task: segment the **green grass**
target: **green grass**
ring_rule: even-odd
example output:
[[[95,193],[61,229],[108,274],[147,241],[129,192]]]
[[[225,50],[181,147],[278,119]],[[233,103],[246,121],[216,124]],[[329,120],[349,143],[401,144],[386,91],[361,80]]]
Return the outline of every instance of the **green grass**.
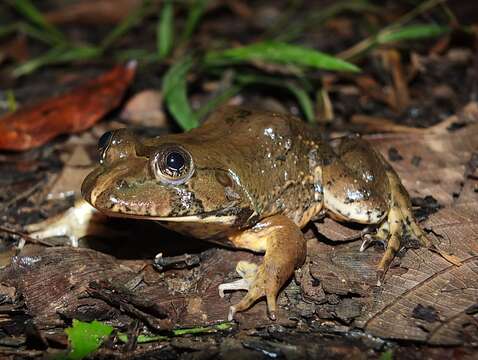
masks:
[[[47,22],[32,0],[7,0],[8,7],[20,15],[20,20],[15,23],[0,26],[0,39],[19,32],[46,45],[48,49],[42,54],[16,66],[13,70],[13,75],[18,77],[27,75],[47,66],[100,59],[106,57],[127,61],[133,58],[150,66],[168,65],[162,80],[162,90],[166,107],[180,127],[186,131],[198,126],[201,119],[215,108],[248,87],[258,85],[286,90],[297,102],[305,119],[310,122],[315,122],[316,94],[322,88],[316,76],[309,80],[309,75],[317,70],[357,74],[361,70],[356,62],[368,54],[373,48],[399,42],[404,43],[442,36],[452,31],[448,24],[416,22],[417,17],[432,10],[441,10],[450,21],[455,21],[453,16],[442,0],[429,0],[422,2],[391,24],[387,24],[342,53],[335,55],[326,53],[318,49],[290,41],[304,35],[308,27],[318,28],[328,20],[339,15],[353,12],[361,15],[367,13],[378,13],[384,9],[366,0],[341,0],[323,8],[312,8],[301,18],[290,22],[289,18],[296,16],[301,7],[300,2],[294,2],[264,33],[257,41],[237,46],[199,50],[189,47],[208,9],[209,0],[193,0],[180,2],[169,0],[162,2],[159,10],[154,1],[146,0],[117,25],[96,44],[76,44],[69,41],[59,28]],[[213,76],[219,78],[228,71],[234,74],[230,84],[195,111],[189,103],[189,77]],[[144,26],[145,19],[156,17],[154,50],[143,48],[124,48],[117,45],[122,38],[134,29]],[[286,75],[280,72],[271,74],[266,72],[267,64],[297,70]],[[215,39],[214,43],[228,44],[227,39]],[[185,19],[176,19],[179,14]]]

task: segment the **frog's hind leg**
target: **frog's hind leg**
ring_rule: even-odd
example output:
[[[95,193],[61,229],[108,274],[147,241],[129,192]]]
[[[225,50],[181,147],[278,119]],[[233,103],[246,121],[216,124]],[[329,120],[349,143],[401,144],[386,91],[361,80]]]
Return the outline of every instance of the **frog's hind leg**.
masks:
[[[302,265],[305,259],[306,251],[306,243],[300,228],[291,220],[283,215],[275,215],[262,221],[252,228],[230,238],[236,247],[248,249],[257,252],[265,252],[263,263],[258,266],[247,262],[239,262],[236,269],[243,278],[234,282],[220,285],[219,290],[221,296],[225,290],[248,290],[247,294],[242,298],[240,302],[230,307],[228,318],[232,320],[235,313],[246,310],[262,297],[266,297],[269,318],[275,319],[277,295],[284,284],[293,274],[295,269]]]

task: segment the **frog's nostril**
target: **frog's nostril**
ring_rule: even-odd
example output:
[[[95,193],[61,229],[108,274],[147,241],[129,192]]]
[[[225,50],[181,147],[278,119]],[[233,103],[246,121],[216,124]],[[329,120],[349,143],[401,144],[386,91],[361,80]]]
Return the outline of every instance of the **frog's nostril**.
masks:
[[[101,152],[105,150],[108,146],[110,142],[112,136],[112,132],[111,131],[107,131],[101,136],[98,142],[98,150]]]

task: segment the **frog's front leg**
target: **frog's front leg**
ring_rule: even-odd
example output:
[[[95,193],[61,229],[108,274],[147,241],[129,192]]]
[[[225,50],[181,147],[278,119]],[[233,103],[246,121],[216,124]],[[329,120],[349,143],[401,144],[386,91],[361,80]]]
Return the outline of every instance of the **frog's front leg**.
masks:
[[[335,217],[343,220],[377,225],[378,229],[375,235],[366,235],[361,251],[371,239],[382,241],[386,246],[384,255],[378,265],[378,281],[379,285],[401,245],[404,238],[417,239],[422,246],[431,247],[431,243],[413,217],[410,199],[397,174],[375,150],[365,141],[358,138],[344,139],[337,150],[337,159],[323,168],[324,194],[324,207]]]
[[[232,283],[222,284],[219,287],[220,294],[223,295],[224,290],[249,290],[240,302],[230,307],[228,319],[232,320],[235,313],[246,310],[262,297],[266,297],[269,317],[274,320],[276,316],[276,301],[278,293],[287,280],[291,278],[295,270],[303,264],[306,254],[306,243],[300,228],[291,220],[283,215],[275,215],[261,221],[252,228],[230,237],[230,239],[236,247],[247,249],[257,252],[265,252],[264,260],[260,266],[245,262],[238,262],[237,270],[243,278]]]

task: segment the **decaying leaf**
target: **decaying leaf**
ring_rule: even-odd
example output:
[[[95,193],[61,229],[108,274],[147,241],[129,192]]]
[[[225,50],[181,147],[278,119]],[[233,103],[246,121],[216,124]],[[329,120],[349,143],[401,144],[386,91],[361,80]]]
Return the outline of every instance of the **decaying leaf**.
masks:
[[[137,64],[132,62],[124,66],[118,66],[108,72],[65,94],[50,98],[38,104],[23,107],[15,112],[0,118],[0,149],[20,151],[29,149],[43,145],[55,137],[61,134],[80,132],[90,127],[119,104],[123,94],[133,78]]]
[[[142,2],[142,0],[83,0],[65,4],[59,8],[46,13],[44,18],[51,23],[56,24],[72,23],[93,25],[106,24],[117,24],[138,7]]]

